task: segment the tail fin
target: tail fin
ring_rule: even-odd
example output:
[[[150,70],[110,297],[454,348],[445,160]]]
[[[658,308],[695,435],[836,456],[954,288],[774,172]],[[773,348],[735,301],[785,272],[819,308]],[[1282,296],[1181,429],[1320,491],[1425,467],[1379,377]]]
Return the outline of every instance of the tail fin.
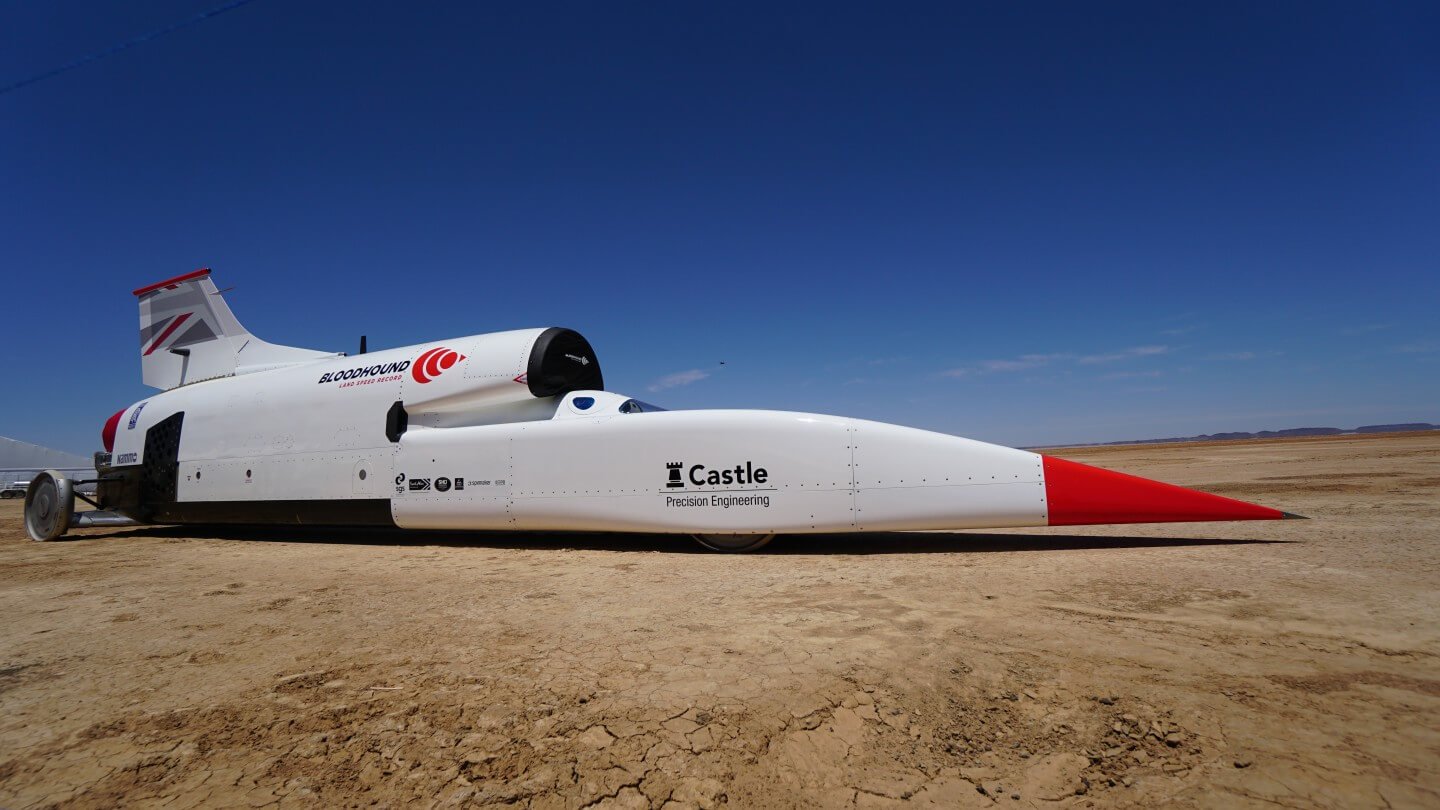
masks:
[[[165,390],[201,380],[265,370],[338,356],[334,353],[270,344],[251,335],[236,319],[211,279],[209,269],[203,269],[132,291],[138,298],[140,317],[140,344],[143,383]]]

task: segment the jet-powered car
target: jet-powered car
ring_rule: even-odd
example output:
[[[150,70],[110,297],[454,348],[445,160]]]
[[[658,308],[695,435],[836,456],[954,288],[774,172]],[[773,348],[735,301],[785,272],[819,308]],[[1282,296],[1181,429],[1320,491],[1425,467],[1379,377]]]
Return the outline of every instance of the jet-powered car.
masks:
[[[605,390],[600,365],[587,339],[567,328],[531,329],[470,336],[352,356],[270,344],[252,335],[236,320],[205,269],[138,289],[143,382],[164,391],[114,414],[104,425],[95,501],[74,492],[76,482],[50,470],[33,480],[26,494],[25,525],[34,540],[53,540],[73,527],[145,524],[273,524],[447,530],[527,530],[689,533],[710,549],[754,550],[780,534],[1296,518],[1278,510],[1046,456],[933,432],[838,416],[756,410],[666,410]],[[91,502],[96,511],[74,513],[75,496]]]

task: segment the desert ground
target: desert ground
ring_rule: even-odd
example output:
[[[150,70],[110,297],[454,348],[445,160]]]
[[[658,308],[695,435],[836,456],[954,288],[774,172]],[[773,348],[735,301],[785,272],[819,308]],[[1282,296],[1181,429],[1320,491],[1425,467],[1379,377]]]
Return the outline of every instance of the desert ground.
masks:
[[[39,545],[24,538],[18,501],[0,504],[0,807],[380,806],[667,807],[1440,807],[1440,433],[1372,437],[1063,449],[1057,455],[1272,505],[1313,520],[982,532],[782,538],[757,555],[712,555],[682,537],[424,534],[156,528],[78,531],[72,540]]]

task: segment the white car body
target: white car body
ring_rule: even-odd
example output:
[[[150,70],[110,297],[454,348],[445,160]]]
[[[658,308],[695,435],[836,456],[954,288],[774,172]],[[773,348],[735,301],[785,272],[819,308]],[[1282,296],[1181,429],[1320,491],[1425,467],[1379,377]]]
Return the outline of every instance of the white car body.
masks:
[[[146,383],[168,389],[115,414],[106,424],[99,493],[101,508],[137,522],[381,526],[409,529],[657,532],[738,537],[740,548],[777,534],[1040,526],[1075,523],[1278,518],[1283,512],[981,442],[889,424],[825,415],[757,410],[662,411],[603,389],[598,360],[582,336],[565,329],[532,329],[470,336],[351,356],[267,344],[247,333],[230,312],[205,270],[135,291],[140,300],[142,365]]]

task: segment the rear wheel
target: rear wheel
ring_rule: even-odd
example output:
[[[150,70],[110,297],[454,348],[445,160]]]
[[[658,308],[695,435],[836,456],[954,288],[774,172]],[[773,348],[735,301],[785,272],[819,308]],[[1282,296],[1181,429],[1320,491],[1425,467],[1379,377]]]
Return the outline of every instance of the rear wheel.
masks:
[[[696,534],[692,536],[705,548],[715,551],[734,553],[750,552],[762,548],[775,538],[775,533],[761,535],[757,534]]]
[[[41,541],[53,540],[63,535],[69,528],[74,508],[73,482],[62,474],[52,470],[48,470],[38,475],[30,484],[25,497],[24,515],[27,532],[33,540]]]

